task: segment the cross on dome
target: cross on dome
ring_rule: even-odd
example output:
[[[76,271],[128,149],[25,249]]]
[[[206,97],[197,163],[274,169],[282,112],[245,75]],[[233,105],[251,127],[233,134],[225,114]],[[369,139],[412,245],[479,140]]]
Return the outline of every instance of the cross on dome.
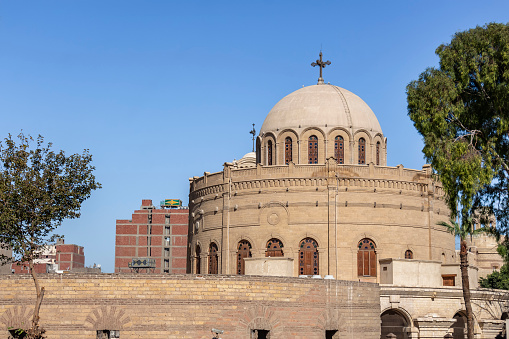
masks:
[[[322,52],[320,51],[319,57],[321,58],[315,62],[311,63],[311,66],[316,67],[314,66],[319,66],[320,71],[320,75],[318,80],[318,84],[324,84],[324,81],[322,75],[322,69],[325,68],[326,65],[330,65],[331,63],[329,60],[324,62],[323,60],[322,62]]]

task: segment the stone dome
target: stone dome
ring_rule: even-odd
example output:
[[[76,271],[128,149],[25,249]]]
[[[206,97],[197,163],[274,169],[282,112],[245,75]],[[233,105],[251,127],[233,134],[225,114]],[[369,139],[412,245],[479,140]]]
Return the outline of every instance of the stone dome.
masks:
[[[304,129],[308,127],[318,127],[324,130],[329,130],[336,127],[342,127],[352,132],[363,129],[372,135],[379,133],[383,134],[379,123],[375,115],[368,105],[359,97],[353,93],[345,89],[332,85],[321,84],[302,88],[286,96],[277,103],[268,114],[261,128],[260,133],[262,135],[267,132],[273,132],[289,128],[294,129]]]

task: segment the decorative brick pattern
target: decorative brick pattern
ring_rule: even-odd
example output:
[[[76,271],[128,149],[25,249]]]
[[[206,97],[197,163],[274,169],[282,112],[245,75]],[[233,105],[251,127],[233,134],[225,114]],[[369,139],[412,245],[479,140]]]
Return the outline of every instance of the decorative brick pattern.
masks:
[[[98,329],[120,330],[120,339],[137,338],[191,338],[211,338],[211,328],[219,328],[226,332],[221,336],[226,339],[248,339],[253,329],[265,329],[270,331],[271,339],[323,339],[326,329],[338,330],[344,339],[380,339],[380,297],[378,285],[369,283],[297,278],[211,275],[125,274],[42,274],[40,280],[46,291],[41,310],[41,324],[47,331],[47,339],[68,338],[84,339],[94,338]],[[9,325],[15,327],[30,318],[35,296],[33,282],[28,275],[2,275],[0,281],[0,338],[6,332]],[[16,322],[8,319],[24,319]]]

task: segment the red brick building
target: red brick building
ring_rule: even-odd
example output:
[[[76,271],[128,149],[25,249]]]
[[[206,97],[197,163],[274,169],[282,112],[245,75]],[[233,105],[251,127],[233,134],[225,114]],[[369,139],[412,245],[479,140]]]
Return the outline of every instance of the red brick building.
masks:
[[[189,211],[187,207],[178,206],[173,208],[157,208],[152,204],[152,200],[142,200],[141,209],[133,212],[131,220],[116,220],[115,273],[133,271],[129,266],[133,259],[152,259],[155,263],[155,267],[147,271],[158,273],[186,273],[187,240]]]
[[[36,273],[44,273],[59,270],[65,270],[69,271],[77,268],[81,268],[85,267],[85,261],[84,248],[85,247],[73,244],[65,244],[64,239],[59,239],[55,245],[47,245],[40,255],[38,259],[35,259],[35,269]],[[11,266],[15,274],[22,273],[29,273],[28,267],[28,263],[20,264],[14,262]]]

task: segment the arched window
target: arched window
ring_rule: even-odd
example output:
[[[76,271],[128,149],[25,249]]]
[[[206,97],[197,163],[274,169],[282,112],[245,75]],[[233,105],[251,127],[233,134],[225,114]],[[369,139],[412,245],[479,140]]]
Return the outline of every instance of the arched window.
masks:
[[[371,239],[363,238],[358,244],[358,252],[357,256],[358,262],[358,276],[375,277],[377,276],[377,262],[376,258],[375,243]]]
[[[313,135],[309,137],[308,144],[309,144],[308,149],[308,159],[309,159],[308,163],[311,164],[317,164],[318,162],[318,138],[314,135]]]
[[[267,249],[265,255],[267,257],[282,257],[284,256],[283,251],[283,244],[279,239],[271,238],[267,243]]]
[[[288,136],[285,140],[285,164],[288,165],[292,160],[292,139],[289,137]]]
[[[272,158],[273,152],[273,145],[271,140],[269,140],[267,144],[267,163],[269,166],[273,164]]]
[[[344,140],[342,136],[336,136],[335,138],[334,155],[339,165],[340,164],[344,164]]]
[[[216,244],[211,242],[209,250],[209,274],[218,274],[218,248]]]
[[[365,158],[366,152],[366,143],[364,138],[360,138],[358,142],[358,164],[365,164],[366,162]]]
[[[381,146],[380,142],[377,142],[376,145],[376,165],[380,166],[380,144]]]
[[[256,164],[261,163],[261,145],[260,138],[257,138],[256,143]]]
[[[405,259],[413,259],[413,252],[410,250],[406,250],[405,253]]]
[[[251,256],[251,244],[246,240],[242,240],[238,243],[237,260],[237,274],[242,275],[246,274],[245,273],[245,263],[244,258],[252,257]]]
[[[317,242],[313,239],[309,238],[305,238],[300,242],[299,247],[299,275],[319,275],[319,257],[317,248],[318,246]]]
[[[201,249],[199,245],[197,245],[196,248],[196,254],[195,252],[196,260],[195,273],[197,274],[201,274]]]

